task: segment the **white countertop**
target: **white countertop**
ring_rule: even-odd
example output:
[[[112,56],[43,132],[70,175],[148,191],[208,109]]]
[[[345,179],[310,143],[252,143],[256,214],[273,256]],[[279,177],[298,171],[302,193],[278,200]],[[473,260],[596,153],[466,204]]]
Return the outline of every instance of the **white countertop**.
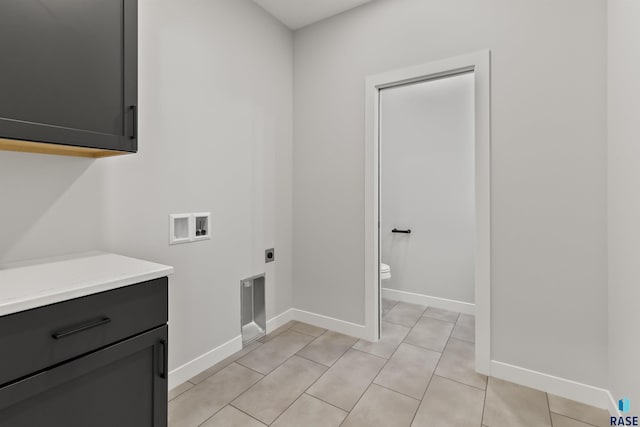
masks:
[[[163,277],[173,273],[173,267],[114,254],[99,252],[92,252],[69,256],[11,264],[0,267],[0,316],[18,312],[63,301]]]

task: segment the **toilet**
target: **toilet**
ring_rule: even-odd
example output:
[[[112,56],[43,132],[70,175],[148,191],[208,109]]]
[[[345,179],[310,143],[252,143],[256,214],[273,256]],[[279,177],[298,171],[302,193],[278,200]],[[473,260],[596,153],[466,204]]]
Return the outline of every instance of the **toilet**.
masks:
[[[386,264],[382,263],[380,265],[380,279],[383,280],[389,279],[391,277],[390,270],[390,266]]]

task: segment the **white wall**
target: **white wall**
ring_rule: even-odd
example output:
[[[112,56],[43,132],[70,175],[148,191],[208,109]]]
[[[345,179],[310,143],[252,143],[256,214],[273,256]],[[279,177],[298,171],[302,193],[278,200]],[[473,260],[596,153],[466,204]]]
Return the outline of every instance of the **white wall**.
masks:
[[[608,80],[609,97],[608,104],[608,177],[609,321],[609,359],[610,389],[615,400],[627,396],[631,401],[632,413],[638,414],[640,374],[640,344],[636,338],[640,317],[637,303],[640,299],[640,263],[637,258],[640,253],[640,231],[638,224],[640,209],[639,187],[640,183],[640,82],[638,78],[640,74],[640,2],[633,0],[608,0],[608,51],[609,57]]]
[[[385,89],[380,92],[381,212],[382,262],[391,265],[391,278],[382,282],[382,287],[469,303],[474,303],[474,246],[475,224],[474,155],[474,74],[468,74]],[[392,228],[411,228],[412,234],[391,233]]]
[[[605,211],[606,171],[606,2],[602,0],[379,0],[295,32],[294,39],[294,307],[357,323],[364,321],[364,77],[368,75],[488,48],[492,53],[492,359],[596,386],[606,385],[607,358],[606,261]]]
[[[240,279],[267,271],[267,319],[292,307],[291,275],[292,61],[292,38],[290,32],[250,0],[192,0],[176,2],[169,0],[140,0],[139,5],[139,131],[140,151],[136,155],[106,159],[106,204],[107,246],[110,251],[173,265],[176,271],[170,280],[170,370],[200,356],[240,334]],[[211,240],[172,246],[168,245],[168,214],[173,213],[210,211],[212,215]],[[276,262],[264,265],[264,249],[276,247]]]
[[[0,263],[55,256],[71,253],[99,249],[103,248],[104,218],[103,182],[102,167],[99,160],[27,153],[0,151]]]
[[[99,249],[173,265],[177,271],[170,281],[170,370],[185,363],[240,335],[240,279],[263,272],[267,273],[267,319],[292,307],[291,257],[292,237],[292,33],[250,0],[192,0],[177,2],[166,0],[140,0],[139,5],[139,154],[97,160],[0,151],[0,263]],[[177,246],[168,246],[168,214],[172,213],[212,211],[212,240]],[[264,248],[276,247],[276,262],[264,265]]]

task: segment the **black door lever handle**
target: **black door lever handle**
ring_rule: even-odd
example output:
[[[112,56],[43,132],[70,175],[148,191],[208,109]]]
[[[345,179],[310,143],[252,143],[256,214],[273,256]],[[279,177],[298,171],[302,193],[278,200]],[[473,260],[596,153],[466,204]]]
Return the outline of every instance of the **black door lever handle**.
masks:
[[[392,231],[392,233],[398,233],[409,234],[411,233],[411,229],[402,230],[402,229],[393,228]]]

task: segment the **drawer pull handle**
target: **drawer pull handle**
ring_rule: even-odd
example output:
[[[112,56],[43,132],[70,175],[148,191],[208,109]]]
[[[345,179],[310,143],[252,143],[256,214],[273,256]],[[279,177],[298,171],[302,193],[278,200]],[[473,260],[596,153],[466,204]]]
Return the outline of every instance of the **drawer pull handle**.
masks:
[[[137,138],[138,128],[138,110],[136,105],[132,105],[130,108],[132,111],[132,130],[130,135],[130,139],[135,139]]]
[[[99,319],[88,322],[84,324],[73,326],[63,330],[53,333],[52,336],[55,340],[61,339],[74,334],[79,333],[92,328],[106,324],[111,322],[111,319],[107,317],[104,317]]]
[[[168,364],[168,347],[167,342],[166,340],[162,340],[161,339],[160,344],[162,347],[162,365],[161,363],[162,370],[160,374],[160,378],[165,379],[167,378]]]

